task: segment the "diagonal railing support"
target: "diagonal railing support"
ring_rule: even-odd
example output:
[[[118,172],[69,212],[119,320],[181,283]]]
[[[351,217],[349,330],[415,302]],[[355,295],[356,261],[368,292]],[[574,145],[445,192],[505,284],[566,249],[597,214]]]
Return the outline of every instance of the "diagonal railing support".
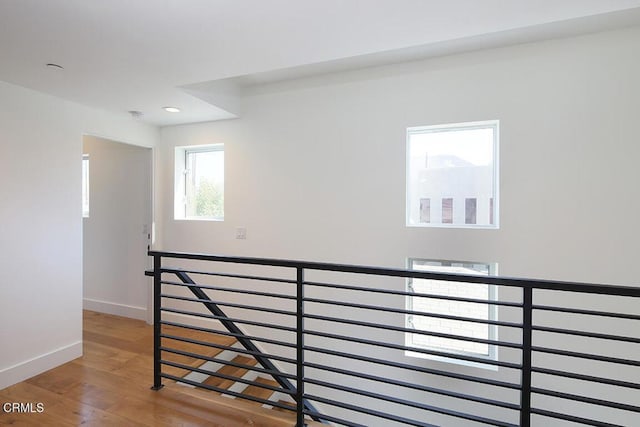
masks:
[[[241,345],[248,351],[258,353],[254,357],[262,367],[268,370],[279,372],[279,370],[268,357],[258,355],[263,352],[248,338],[244,337],[245,333],[231,320],[226,320],[228,317],[220,307],[210,299],[208,295],[200,288],[186,272],[171,270],[189,289],[199,300],[205,300],[201,303],[211,312],[230,333],[234,334]],[[155,357],[155,353],[160,351],[160,312],[161,266],[154,256],[154,320],[154,390],[156,383],[160,383],[160,354]],[[304,426],[304,411],[319,412],[312,404],[303,398],[299,390],[286,378],[272,373],[273,378],[284,389],[290,392],[295,396],[297,404],[297,425],[300,427]],[[315,421],[323,421],[320,417],[312,416]],[[155,332],[156,324],[158,329],[157,335]],[[156,375],[156,363],[159,369]],[[303,348],[298,347],[298,353]],[[298,287],[302,287],[301,281]],[[299,328],[299,334],[303,331]],[[156,300],[158,305],[156,310]],[[298,274],[300,279],[300,271]]]
[[[638,303],[640,299],[640,286],[621,286],[487,276],[467,275],[314,262],[151,251],[155,269],[146,273],[154,278],[154,309],[156,320],[154,331],[154,387],[161,387],[160,378],[181,379],[161,372],[161,364],[177,365],[160,359],[160,350],[171,352],[175,350],[159,346],[162,337],[159,319],[162,310],[220,320],[223,326],[215,330],[191,327],[196,330],[235,336],[245,349],[234,350],[255,354],[257,362],[270,369],[254,368],[271,375],[281,385],[277,390],[295,397],[296,406],[247,396],[248,400],[296,411],[296,427],[303,427],[310,417],[321,422],[360,427],[367,417],[420,427],[430,427],[428,419],[435,415],[501,427],[530,427],[533,416],[595,426],[628,424],[639,425],[640,407],[621,400],[624,390],[640,390],[638,380],[613,378],[607,372],[582,374],[580,363],[607,362],[611,368],[640,366],[636,352],[628,351],[622,358],[615,343],[640,343]],[[416,329],[390,324],[377,316],[377,312],[411,316],[425,314],[412,308],[402,309],[393,300],[413,297],[496,306],[507,314],[506,319],[487,319],[456,313],[428,313],[435,318],[520,330],[519,341],[512,332],[501,338],[480,338],[467,334],[420,330],[422,335],[458,340],[517,350],[495,359],[403,344],[394,338],[400,333],[416,333]],[[347,284],[338,277],[323,281],[309,281],[305,276],[326,271],[354,277],[376,277],[431,280],[446,286],[448,282],[496,286],[522,291],[521,302],[508,297],[499,300],[398,289],[384,285],[362,286],[357,279]],[[165,257],[251,266],[256,265],[282,268],[295,273],[295,279],[251,274],[244,271],[240,275],[222,271],[194,271],[162,267]],[[521,381],[471,374],[424,364],[422,356],[418,362],[396,359],[391,353],[406,355],[407,351],[518,371]],[[281,292],[197,284],[189,277],[190,273],[295,285],[295,292]],[[604,385],[618,387],[621,391],[602,398],[534,386],[536,373],[559,379],[574,379],[594,388]],[[205,295],[209,290],[278,298],[295,304],[295,310],[218,301]],[[296,317],[295,326],[227,318],[221,308],[226,306]],[[466,404],[436,406],[424,401],[422,392],[508,410],[500,419],[490,418]],[[532,399],[532,394],[554,397],[590,406],[594,419],[557,411],[537,399]],[[586,338],[601,343],[594,351],[574,348],[572,342],[562,346],[544,337],[549,333]],[[183,311],[159,305],[165,297],[202,303],[214,316]],[[267,337],[246,335],[238,328],[244,323],[291,333],[286,342]],[[465,382],[469,387],[463,392],[421,382],[425,375]],[[261,342],[285,346],[296,353],[296,358],[260,353],[256,345]],[[572,361],[548,369],[534,358],[533,353],[570,357]],[[163,285],[187,286],[198,299],[171,294]],[[567,324],[548,326],[546,314],[573,316]],[[408,373],[420,381],[389,378],[386,367]],[[597,332],[590,331],[595,319],[608,319],[612,326]],[[508,400],[484,396],[486,386],[499,388]],[[621,308],[612,312],[610,304],[597,302],[597,295],[615,298]],[[295,368],[295,373],[277,370],[272,365],[281,359]],[[337,325],[351,325],[369,329],[366,336],[347,332],[347,328]],[[189,384],[224,393],[222,389],[186,380]],[[394,405],[388,412],[373,404],[373,400]],[[168,273],[177,276],[183,283],[160,280]],[[334,357],[355,362],[336,368]],[[355,402],[335,392],[361,396]],[[585,322],[578,328],[569,324],[575,318]],[[313,409],[309,402],[323,407],[322,413]],[[211,373],[177,364],[181,369]],[[374,356],[382,349],[389,357]],[[203,359],[207,356],[176,352]],[[623,415],[602,408],[626,411]],[[207,346],[204,341],[183,340]],[[362,310],[352,314],[346,307]],[[326,322],[316,330],[317,321]],[[304,359],[313,356],[313,364]],[[385,340],[377,336],[393,336]],[[312,326],[304,319],[313,319]],[[230,349],[209,343],[213,347]],[[334,414],[330,408],[340,408]],[[333,325],[336,330],[325,330]]]

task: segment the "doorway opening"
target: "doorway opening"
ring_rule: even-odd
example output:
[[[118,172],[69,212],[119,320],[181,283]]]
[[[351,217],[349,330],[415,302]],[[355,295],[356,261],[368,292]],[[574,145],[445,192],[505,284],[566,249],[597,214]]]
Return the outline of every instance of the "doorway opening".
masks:
[[[99,137],[86,135],[83,138],[83,182],[87,183],[83,191],[83,308],[89,310],[144,320],[151,324],[151,293],[148,278],[144,276],[144,270],[150,267],[147,251],[152,242],[153,234],[152,185],[152,149],[131,145]]]

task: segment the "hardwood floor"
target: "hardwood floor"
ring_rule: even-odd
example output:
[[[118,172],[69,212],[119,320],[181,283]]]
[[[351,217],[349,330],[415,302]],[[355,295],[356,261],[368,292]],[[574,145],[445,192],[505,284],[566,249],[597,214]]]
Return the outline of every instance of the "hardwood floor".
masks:
[[[164,380],[165,388],[156,392],[149,389],[152,382],[152,327],[141,321],[86,311],[84,315],[84,353],[82,357],[16,385],[0,390],[0,405],[8,402],[33,403],[43,403],[44,412],[22,413],[7,413],[0,410],[0,425],[29,426],[258,426],[272,427],[294,426],[294,414],[266,409],[245,401],[223,397],[203,390],[192,389]]]

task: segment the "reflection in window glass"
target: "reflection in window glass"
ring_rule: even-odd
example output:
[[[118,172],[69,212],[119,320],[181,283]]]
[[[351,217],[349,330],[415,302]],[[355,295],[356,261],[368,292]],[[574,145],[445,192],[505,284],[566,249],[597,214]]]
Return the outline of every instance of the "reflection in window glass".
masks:
[[[428,198],[424,198],[420,200],[420,222],[423,223],[429,223],[431,220],[431,212],[430,199]]]
[[[491,301],[496,299],[496,292],[493,286],[482,284],[422,279],[409,279],[408,284],[409,292],[436,296],[436,298],[408,296],[408,305],[410,310],[424,313],[424,315],[412,314],[407,316],[408,327],[417,331],[431,332],[468,337],[487,339],[496,339],[496,328],[485,323],[448,319],[429,316],[429,314],[444,315],[483,320],[497,320],[497,311],[495,307],[485,303],[455,301],[437,298],[442,296]],[[407,345],[412,347],[435,350],[456,354],[470,354],[482,357],[494,357],[495,347],[485,343],[472,342],[461,339],[453,339],[418,333],[407,333]],[[412,270],[486,276],[495,274],[495,266],[487,264],[451,261],[411,259],[408,266]],[[420,356],[414,352],[408,355]]]

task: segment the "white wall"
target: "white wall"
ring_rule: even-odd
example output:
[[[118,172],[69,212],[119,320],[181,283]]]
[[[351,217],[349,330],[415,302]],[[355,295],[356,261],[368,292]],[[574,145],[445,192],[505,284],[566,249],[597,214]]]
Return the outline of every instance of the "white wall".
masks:
[[[89,155],[90,171],[90,216],[83,219],[83,286],[84,308],[107,313],[146,320],[150,292],[149,279],[142,274],[150,266],[147,254],[148,237],[151,233],[152,153],[150,148],[140,147],[91,136],[85,136],[82,153]]]
[[[638,242],[630,228],[640,212],[640,200],[632,196],[638,177],[636,159],[640,153],[636,138],[640,59],[632,54],[638,48],[640,29],[636,28],[582,37],[511,47],[257,88],[245,98],[242,119],[164,128],[159,156],[158,196],[163,217],[164,248],[169,249],[315,259],[403,267],[407,257],[467,259],[500,263],[500,270],[504,275],[634,284],[637,276],[627,267],[633,265]],[[418,229],[405,227],[405,127],[498,118],[501,122],[501,230]],[[172,216],[173,146],[224,142],[226,159],[225,222],[173,221]],[[247,226],[247,241],[233,240],[237,226]]]
[[[165,128],[161,132],[157,194],[162,215],[163,249],[403,267],[408,257],[498,262],[501,275],[634,285],[639,283],[634,267],[638,251],[638,234],[634,225],[640,215],[640,200],[636,195],[639,181],[637,131],[640,91],[640,28],[634,28],[339,74],[255,88],[245,95],[242,119]],[[500,119],[500,230],[407,228],[405,224],[405,135],[406,127]],[[224,142],[226,159],[225,222],[173,221],[173,146]],[[235,240],[235,227],[247,227],[247,240]]]
[[[96,134],[145,146],[154,146],[158,135],[155,128],[134,122],[126,115],[116,116],[12,85],[0,81],[0,198],[2,202],[0,209],[0,270],[3,276],[0,291],[0,340],[3,344],[0,353],[0,389],[81,355],[82,325],[82,269],[81,174],[82,140],[84,133]]]

